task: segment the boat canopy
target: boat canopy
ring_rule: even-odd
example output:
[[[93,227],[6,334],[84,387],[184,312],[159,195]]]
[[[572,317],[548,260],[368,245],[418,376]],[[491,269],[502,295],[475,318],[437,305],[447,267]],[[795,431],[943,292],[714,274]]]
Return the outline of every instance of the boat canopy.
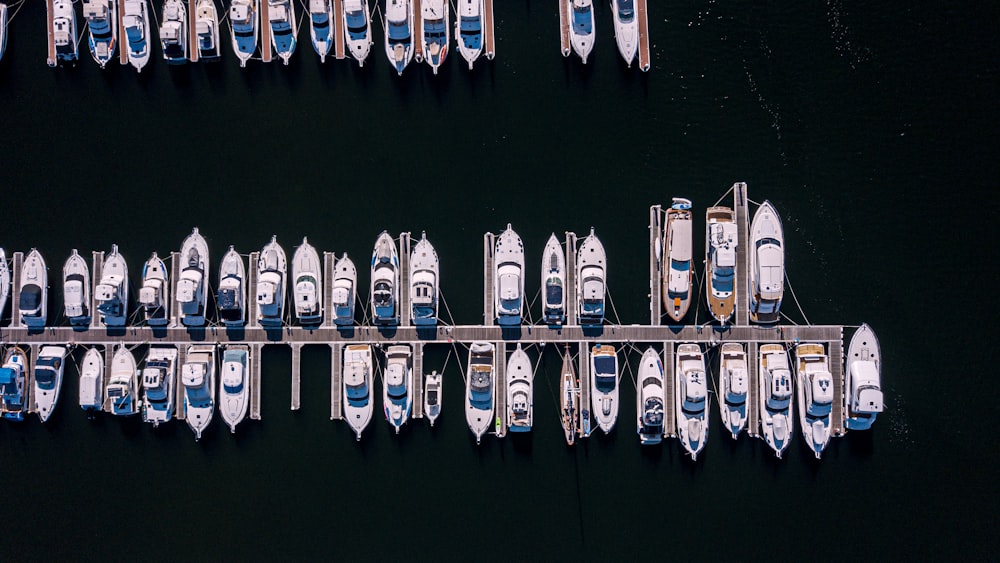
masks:
[[[275,303],[276,284],[270,281],[266,281],[262,279],[258,284],[257,299],[259,305],[271,305]]]
[[[224,287],[219,290],[217,298],[219,308],[223,310],[232,310],[240,308],[238,288]]]
[[[748,390],[748,377],[746,369],[741,367],[737,368],[730,368],[728,374],[729,388],[728,393],[740,396],[745,396]]]
[[[189,387],[199,387],[205,384],[207,372],[207,365],[204,363],[198,362],[196,363],[187,363],[183,366],[182,381],[184,386]]]
[[[299,313],[304,314],[310,313],[316,310],[318,306],[317,293],[317,288],[315,278],[311,276],[302,276],[296,285],[295,291],[297,298],[296,306]]]
[[[150,279],[140,288],[139,295],[139,303],[146,307],[157,307],[161,305],[161,293],[162,281],[157,279]]]
[[[674,220],[670,222],[670,242],[669,255],[670,259],[683,262],[690,261],[692,257],[692,222],[689,218],[685,220]]]
[[[40,308],[42,292],[41,287],[36,284],[27,284],[22,287],[19,296],[19,310],[33,312]]]
[[[66,280],[64,287],[65,310],[67,317],[76,317],[84,314],[85,305],[84,300],[84,291],[83,276],[79,274],[71,274]]]

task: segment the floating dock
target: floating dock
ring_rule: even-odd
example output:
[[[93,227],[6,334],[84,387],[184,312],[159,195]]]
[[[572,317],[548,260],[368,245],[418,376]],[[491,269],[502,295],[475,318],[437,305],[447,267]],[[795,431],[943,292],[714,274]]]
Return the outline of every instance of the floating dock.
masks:
[[[485,55],[488,60],[493,60],[495,56],[495,30],[493,6],[493,0],[484,0],[484,19]]]
[[[648,29],[647,0],[635,0],[635,7],[639,33],[638,54],[640,69],[644,72],[648,72],[650,68],[649,36]]]
[[[571,19],[570,8],[570,0],[559,0],[560,32],[560,38],[561,52],[564,57],[568,57],[571,53],[570,32]]]
[[[46,4],[47,36],[47,45],[48,49],[47,56],[47,64],[49,67],[53,67],[57,66],[57,58],[54,31],[54,11],[53,0],[45,0]]]
[[[414,23],[415,27],[414,40],[414,58],[417,63],[423,63],[423,28],[422,21],[421,0],[412,0],[414,9]]]
[[[271,30],[269,22],[269,4],[268,0],[260,0],[260,17],[261,25],[260,33],[261,43],[260,45],[262,62],[267,63],[271,62],[273,54],[271,42]]]
[[[344,17],[344,13],[343,0],[333,0],[334,36],[334,55],[337,60],[341,60],[346,59]]]
[[[196,22],[197,20],[197,0],[189,0],[189,4],[187,16],[187,21],[189,36],[189,40],[188,45],[190,62],[198,62],[200,53]]]
[[[129,51],[125,34],[124,15],[125,17],[125,0],[117,0],[118,4],[118,37],[117,41],[119,50],[120,64],[124,66],[129,64]],[[150,5],[147,9],[153,9]]]

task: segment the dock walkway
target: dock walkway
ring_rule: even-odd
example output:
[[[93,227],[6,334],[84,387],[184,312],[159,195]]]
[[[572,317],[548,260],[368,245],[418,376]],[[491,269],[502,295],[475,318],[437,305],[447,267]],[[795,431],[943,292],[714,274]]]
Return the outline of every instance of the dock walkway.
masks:
[[[493,5],[493,0],[484,0],[484,17],[485,55],[488,60],[493,60],[496,52],[495,45],[495,29]]]
[[[647,4],[647,0],[636,0],[635,4],[639,33],[638,54],[640,70],[647,73],[650,69],[650,61],[649,38],[648,25]]]
[[[271,62],[273,54],[271,42],[271,29],[269,21],[269,0],[259,0],[260,4],[260,31],[261,43],[260,45],[262,62],[267,63]]]

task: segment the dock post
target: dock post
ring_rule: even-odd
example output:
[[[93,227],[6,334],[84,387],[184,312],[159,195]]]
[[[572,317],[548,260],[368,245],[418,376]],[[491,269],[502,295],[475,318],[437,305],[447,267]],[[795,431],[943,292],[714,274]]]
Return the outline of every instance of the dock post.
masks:
[[[342,370],[341,366],[343,351],[343,346],[339,344],[330,344],[331,352],[331,407],[330,420],[343,420],[342,399]]]
[[[291,392],[291,410],[296,411],[300,409],[300,394],[301,390],[300,386],[301,372],[301,350],[303,344],[291,343],[292,357]]]
[[[187,353],[187,347],[181,344],[177,349],[178,351],[176,373],[176,377],[174,385],[175,403],[175,418],[179,420],[186,420],[186,411],[185,392],[184,387],[181,383],[181,376],[184,364],[186,363]]]
[[[570,36],[570,23],[571,19],[570,10],[570,0],[559,0],[560,34],[560,38],[561,52],[564,57],[568,57],[571,51]]]
[[[323,317],[322,328],[329,328],[334,327],[334,317],[333,296],[332,296],[334,284],[336,258],[334,252],[323,252]]]
[[[167,281],[170,288],[168,299],[174,302],[163,304],[168,308],[167,311],[169,315],[169,327],[179,327],[181,324],[179,313],[179,307],[177,304],[177,290],[180,279],[181,261],[181,257],[180,252],[171,252],[170,257],[171,266],[170,267],[170,279]]]
[[[589,437],[591,430],[592,408],[591,397],[590,351],[588,342],[582,341],[578,343],[578,370],[580,385],[580,410],[578,434],[581,437]],[[586,412],[587,416],[582,415]]]
[[[760,427],[759,418],[759,395],[760,391],[758,373],[758,343],[756,340],[748,343],[747,357],[748,377],[749,375],[748,388],[748,411],[747,432],[750,437],[760,437],[759,431]]]
[[[494,268],[493,263],[495,250],[493,233],[484,233],[484,324],[488,326],[494,324],[496,316],[494,308]]]
[[[650,325],[660,325],[663,311],[662,302],[662,267],[661,260],[662,252],[658,252],[657,247],[661,249],[666,242],[663,238],[663,231],[661,223],[661,205],[652,205],[650,209],[649,240],[650,258]]]
[[[828,354],[830,359],[831,373],[834,385],[831,418],[831,436],[840,437],[846,434],[845,421],[846,409],[844,408],[845,398],[844,381],[845,383],[842,328],[840,339],[828,342]]]
[[[503,341],[495,342],[495,386],[496,392],[495,433],[498,438],[503,438],[506,434],[509,422],[507,418],[507,397],[506,366],[507,360],[505,343]]]
[[[423,407],[423,353],[424,345],[416,342],[413,346],[413,365],[412,370],[414,375],[413,382],[413,397],[412,406],[413,418],[420,419],[424,418]]]
[[[247,295],[249,303],[245,304],[248,328],[253,329],[260,327],[259,322],[257,301],[256,297],[258,272],[257,269],[259,258],[259,252],[251,252],[249,256],[248,280],[249,278]]]
[[[736,294],[735,313],[735,325],[740,326],[749,326],[749,302],[748,295],[749,287],[748,244],[749,226],[747,204],[747,184],[743,182],[738,182],[733,185],[734,209],[736,218],[738,235],[736,268],[737,274],[737,279],[734,289]]]
[[[107,394],[107,390],[111,376],[114,347],[114,343],[107,343],[104,348],[104,371],[103,378],[104,382],[102,388],[104,389],[103,406],[104,412],[112,412],[112,404]],[[124,347],[124,343],[120,345]]]
[[[493,8],[493,0],[484,0],[484,7],[485,55],[487,59],[492,61],[495,56],[495,30]]]
[[[345,43],[345,34],[343,12],[343,2],[339,0],[334,0],[333,4],[334,18],[334,55],[337,60],[342,60],[346,58]]]
[[[401,231],[399,241],[400,286],[399,291],[400,298],[399,311],[400,326],[409,326],[411,322],[410,289],[409,263],[410,261],[410,233]]]
[[[676,437],[676,421],[674,397],[674,343],[671,341],[663,342],[663,364],[665,409],[664,410],[664,438],[672,438]]]
[[[578,312],[576,278],[576,235],[572,232],[566,232],[566,241],[565,246],[567,270],[566,275],[567,282],[564,291],[566,298],[566,321],[568,326],[574,326],[578,325]]]
[[[635,5],[639,32],[638,55],[640,70],[647,73],[650,69],[650,58],[648,25],[647,0],[636,0]]]
[[[31,344],[29,347],[27,366],[26,365],[24,384],[24,413],[29,414],[37,412],[34,393],[34,371],[38,358],[40,344]]]
[[[249,360],[250,368],[250,420],[261,420],[261,389],[262,385],[261,376],[262,352],[262,345],[256,344],[250,346],[250,356]]]
[[[9,301],[11,302],[11,319],[10,328],[19,328],[21,325],[21,315],[18,301],[19,299],[21,287],[21,270],[23,266],[23,252],[14,252],[12,256],[11,275],[11,288]]]

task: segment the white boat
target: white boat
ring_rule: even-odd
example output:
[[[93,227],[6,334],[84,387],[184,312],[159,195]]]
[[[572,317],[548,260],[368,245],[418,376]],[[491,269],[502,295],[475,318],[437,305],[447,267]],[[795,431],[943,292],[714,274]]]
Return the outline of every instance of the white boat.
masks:
[[[41,347],[34,361],[34,409],[37,413],[40,421],[44,423],[49,419],[58,402],[63,378],[67,348],[63,346],[46,345]]]
[[[134,356],[125,346],[120,345],[112,358],[109,381],[106,390],[105,400],[110,403],[111,413],[118,416],[129,416],[137,414],[139,409],[138,398],[137,366]]]
[[[570,16],[570,38],[572,47],[585,65],[593,48],[595,40],[595,24],[593,0],[571,0],[569,4]]]
[[[422,0],[421,9],[421,19],[423,42],[423,55],[435,74],[446,59],[450,42],[450,33],[449,0]]]
[[[231,246],[223,258],[220,265],[219,280],[219,287],[216,298],[219,318],[227,327],[243,327],[246,321],[247,284],[245,267],[242,256]]]
[[[800,425],[803,437],[818,460],[829,441],[831,431],[831,415],[834,396],[833,389],[833,380],[830,370],[830,362],[823,345],[818,343],[801,343],[796,346],[795,355],[797,379],[796,383]]]
[[[439,281],[439,262],[438,255],[432,244],[426,239],[426,234],[422,233],[421,240],[412,248],[409,262],[410,296],[412,311],[412,323],[417,326],[435,326],[438,322]]]
[[[0,3],[0,59],[1,61],[5,52],[7,38],[8,12],[8,7],[6,3]],[[0,310],[2,310],[1,306]]]
[[[202,434],[212,420],[215,408],[216,366],[216,345],[194,345],[188,347],[185,362],[182,367],[182,375],[181,380],[184,387],[184,402],[185,418],[188,425],[194,433],[196,440],[200,440]]]
[[[617,420],[619,413],[620,370],[616,350],[613,346],[606,344],[597,344],[590,349],[591,384],[591,411],[597,420],[599,426],[607,435],[611,432]]]
[[[203,61],[214,61],[221,57],[221,51],[218,12],[214,0],[197,0],[194,22],[197,44],[194,48],[198,49],[199,59]]]
[[[693,269],[692,265],[693,249],[693,218],[690,200],[675,197],[672,205],[666,214],[665,236],[666,242],[662,263],[663,273],[662,303],[666,312],[674,322],[680,323],[689,310],[693,285]]]
[[[344,29],[347,49],[354,58],[359,62],[359,67],[363,65],[370,52],[373,42],[371,28],[371,18],[367,0],[333,0],[337,1],[343,1],[343,11]]]
[[[334,309],[334,323],[339,326],[353,326],[356,300],[357,273],[354,263],[345,253],[336,263],[331,298]]]
[[[481,443],[482,437],[495,422],[494,414],[496,401],[495,394],[495,349],[493,343],[483,342],[475,342],[471,345],[468,363],[465,399],[465,411],[467,423],[470,429],[475,436],[477,445]]]
[[[512,228],[509,223],[507,229],[496,238],[494,258],[494,304],[496,313],[497,323],[503,326],[515,326],[521,324],[524,311],[524,250],[522,240]]]
[[[88,44],[92,56],[102,69],[106,68],[107,63],[114,59],[118,36],[118,15],[117,10],[118,4],[117,0],[83,0],[83,12],[84,18],[87,22],[88,32]]]
[[[206,325],[206,311],[208,288],[208,281],[209,251],[207,243],[196,226],[182,243],[180,254],[180,274],[175,288],[178,311],[178,315],[183,325],[199,327]]]
[[[698,454],[703,450],[708,437],[708,396],[707,381],[704,357],[699,344],[679,344],[676,353],[674,380],[674,402],[677,433],[683,447],[692,457],[695,462]]]
[[[309,0],[308,5],[311,43],[323,63],[334,43],[333,8],[332,0]]]
[[[484,19],[485,9],[483,0],[458,0],[458,17],[455,24],[455,33],[460,53],[468,63],[470,71],[482,52],[484,41]]]
[[[75,9],[71,0],[53,0],[52,4],[53,10],[53,37],[55,45],[57,62],[75,62],[78,58],[77,26]]]
[[[560,407],[561,423],[567,444],[574,445],[579,419],[579,407],[580,395],[579,382],[576,376],[573,361],[567,349],[564,353],[560,379]]]
[[[553,233],[549,238],[544,249],[542,257],[542,270],[541,282],[543,301],[543,322],[552,326],[558,326],[563,324],[565,320],[566,298],[566,260],[561,244]]]
[[[183,64],[187,62],[189,45],[188,44],[188,16],[184,3],[180,0],[165,0],[162,12],[162,20],[159,30],[159,35],[164,58],[167,64]]]
[[[414,53],[414,9],[411,0],[386,0],[384,36],[386,40],[384,44],[386,55],[390,63],[400,76],[413,57]]]
[[[101,352],[96,348],[89,348],[85,354],[80,369],[78,394],[79,404],[84,411],[99,411],[103,410],[104,392],[104,358]]]
[[[651,445],[661,443],[664,431],[663,425],[665,400],[663,367],[659,356],[653,348],[649,346],[642,356],[638,370],[637,379],[639,383],[636,408],[637,416],[637,431],[642,445]]]
[[[607,282],[606,271],[607,264],[605,250],[592,227],[590,233],[586,238],[578,251],[576,269],[577,298],[579,305],[579,325],[599,325],[603,323],[605,315],[606,286]]]
[[[749,316],[752,321],[760,323],[778,323],[783,294],[784,276],[784,244],[782,224],[776,211],[770,201],[765,201],[757,210],[751,223],[749,242]]]
[[[748,361],[742,344],[736,343],[724,343],[721,348],[718,390],[720,406],[720,413],[724,427],[729,431],[735,441],[746,425],[748,414],[748,402],[749,382]]]
[[[35,329],[44,327],[47,321],[47,302],[48,296],[47,267],[41,255],[36,249],[32,249],[24,259],[20,274],[20,290],[18,298],[18,307],[22,326]]]
[[[124,7],[124,15],[122,19],[129,63],[139,72],[148,63],[150,56],[150,48],[149,44],[150,34],[150,29],[147,0],[125,0]]]
[[[0,320],[2,320],[6,305],[10,295],[11,287],[11,278],[10,271],[4,248],[0,248]]]
[[[343,412],[344,418],[355,432],[356,439],[360,441],[362,433],[371,420],[373,412],[372,383],[372,353],[370,345],[349,345],[344,348],[343,355]]]
[[[517,433],[530,432],[533,426],[533,371],[530,359],[519,344],[508,359],[505,371],[506,383],[506,424],[509,431]]]
[[[23,421],[25,412],[26,385],[26,376],[28,369],[28,358],[24,351],[17,346],[7,347],[0,373],[0,414],[4,420]]]
[[[323,265],[316,250],[304,237],[302,243],[293,254],[292,265],[293,289],[296,317],[301,325],[319,325],[323,319],[323,284],[322,275]]]
[[[118,246],[113,244],[110,254],[105,257],[102,267],[101,277],[95,291],[96,308],[104,325],[108,327],[120,327],[125,326],[128,316],[129,289],[128,270],[127,263],[118,250]]]
[[[414,377],[412,369],[412,355],[409,345],[389,346],[386,352],[387,362],[383,382],[383,402],[385,419],[390,423],[398,434],[402,425],[406,423],[412,411]]]
[[[269,23],[271,30],[271,45],[286,66],[297,45],[297,21],[294,2],[290,0],[268,0],[268,7]]]
[[[424,386],[423,399],[424,403],[423,408],[424,414],[428,419],[431,426],[433,427],[435,421],[441,413],[442,399],[442,375],[435,371],[425,377]]]
[[[376,241],[371,260],[371,275],[370,292],[374,323],[378,325],[397,325],[399,321],[399,264],[395,242],[387,232],[383,231]]]
[[[142,272],[142,285],[139,291],[139,305],[143,312],[147,325],[152,326],[165,326],[170,322],[169,307],[169,284],[167,267],[155,251],[144,264]]]
[[[636,56],[638,44],[638,22],[636,16],[634,0],[611,0],[615,32],[615,38],[619,52],[629,67]]]
[[[90,278],[89,266],[74,248],[71,255],[67,260],[63,269],[63,280],[64,312],[71,325],[75,327],[87,327],[91,321]]]
[[[758,354],[758,391],[761,432],[764,439],[780,459],[790,443],[790,437],[794,427],[792,395],[793,383],[788,356],[783,344],[765,344],[760,347]]]
[[[284,321],[284,316],[287,270],[286,256],[284,250],[276,241],[276,236],[273,236],[271,242],[266,245],[260,253],[257,266],[258,278],[256,290],[257,318],[260,325],[266,328],[281,327]]]
[[[846,415],[845,428],[849,430],[869,430],[878,415],[884,408],[880,377],[881,371],[880,348],[875,332],[866,324],[862,324],[852,337],[848,348],[844,411]]]
[[[728,321],[733,314],[735,307],[737,286],[736,259],[736,248],[738,243],[737,228],[733,211],[727,207],[710,207],[706,213],[706,262],[707,266],[706,285],[706,295],[710,313],[713,318],[724,324]]]
[[[176,347],[150,347],[146,359],[142,374],[143,401],[142,408],[142,416],[144,421],[150,423],[155,427],[162,423],[168,422],[174,417],[175,405],[174,401],[178,356],[178,351]]]
[[[232,44],[233,49],[240,62],[240,67],[245,67],[248,60],[253,56],[257,49],[259,27],[258,0],[232,0],[229,12],[230,27]]]
[[[223,421],[229,426],[231,433],[235,433],[236,427],[246,416],[249,402],[249,381],[250,347],[245,345],[230,345],[224,350],[221,367],[221,383],[219,395],[219,408]]]

